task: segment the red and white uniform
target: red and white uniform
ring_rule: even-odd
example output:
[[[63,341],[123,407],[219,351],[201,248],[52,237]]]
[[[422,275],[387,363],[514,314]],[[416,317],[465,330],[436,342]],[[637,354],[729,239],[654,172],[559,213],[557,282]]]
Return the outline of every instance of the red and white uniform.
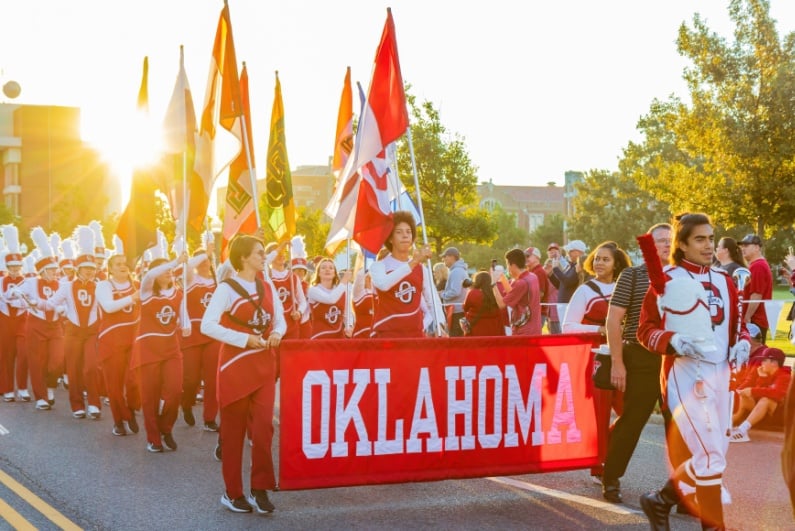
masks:
[[[436,321],[444,324],[445,318],[440,304],[433,304],[431,297],[433,297],[431,275],[427,273],[423,264],[411,269],[408,261],[397,260],[390,254],[370,266],[370,273],[375,294],[373,325],[372,337],[398,337],[409,338],[424,337],[424,331],[433,321],[432,307],[436,306]]]
[[[220,436],[223,443],[222,470],[227,493],[233,499],[243,495],[242,472],[243,444],[248,429],[252,443],[250,488],[254,489],[271,490],[276,487],[271,448],[273,433],[273,416],[276,374],[276,355],[269,349],[262,348],[252,349],[246,346],[250,334],[261,334],[265,339],[273,332],[283,335],[287,328],[276,288],[268,281],[261,283],[262,296],[258,295],[257,284],[235,277],[234,281],[248,294],[248,298],[242,297],[227,282],[219,284],[202,319],[201,332],[222,343],[218,371],[218,393],[221,416]]]
[[[567,333],[598,333],[600,327],[605,325],[611,297],[616,283],[606,283],[594,279],[580,285],[573,294],[568,304],[562,325],[562,332]],[[591,471],[593,475],[603,475],[603,465],[607,456],[610,428],[611,408],[619,417],[624,413],[623,401],[624,393],[620,391],[593,388],[597,425],[599,466],[595,467]],[[591,285],[598,287],[598,293]]]
[[[139,286],[130,281],[120,283],[110,279],[98,282],[96,290],[96,295],[100,311],[98,339],[99,357],[114,423],[131,420],[134,410],[141,408],[140,388],[130,365],[133,344],[136,337],[140,313],[139,302],[133,302],[132,296]]]
[[[216,280],[191,273],[202,260],[208,260],[206,253],[192,258],[188,263],[188,286],[186,294],[188,315],[192,331],[188,337],[180,337],[180,341],[183,358],[183,385],[181,402],[183,409],[189,409],[195,404],[197,391],[202,380],[204,382],[203,415],[204,422],[214,422],[218,413],[217,388],[217,370],[220,346],[219,342],[201,332],[200,327],[203,316],[216,288]]]
[[[27,298],[34,304],[34,308],[29,308],[26,321],[27,351],[31,380],[31,386],[36,400],[48,400],[48,389],[54,390],[57,385],[57,380],[64,372],[64,334],[60,316],[55,310],[45,310],[45,304],[57,291],[59,284],[57,280],[46,281],[38,277],[25,279],[20,288]]]
[[[284,310],[287,329],[284,339],[300,339],[300,321],[292,320],[291,313],[297,309],[299,313],[303,314],[307,306],[307,301],[303,287],[297,276],[292,273],[289,269],[282,270],[270,269],[271,280],[278,294]]]
[[[650,287],[643,301],[637,338],[650,351],[669,355],[664,359],[662,392],[681,438],[669,437],[669,443],[683,442],[686,446],[683,450],[691,457],[684,463],[689,479],[676,478],[695,486],[697,490],[721,485],[729,441],[727,431],[731,426],[728,352],[738,339],[748,339],[747,331],[742,326],[741,337],[737,338],[738,312],[738,295],[732,279],[723,270],[699,265],[683,260],[680,266],[667,266],[664,271],[669,278],[691,277],[702,284],[707,295],[717,350],[701,361],[685,356],[676,356],[670,344],[674,332],[665,328],[665,323],[658,310],[657,297]]]
[[[311,339],[325,339],[344,338],[346,303],[346,285],[340,284],[330,289],[318,284],[310,287],[307,294],[312,318],[312,334]]]
[[[374,295],[373,290],[365,287],[364,269],[360,269],[357,273],[353,288],[353,298],[352,302],[355,320],[352,338],[369,338],[372,332],[372,328],[374,309]]]
[[[65,347],[66,373],[69,379],[69,390],[70,404],[73,412],[85,410],[83,390],[87,391],[87,404],[101,409],[99,390],[100,386],[100,368],[97,349],[98,319],[98,309],[96,299],[96,284],[93,280],[86,282],[77,277],[71,281],[61,282],[55,294],[45,305],[46,309],[53,310],[65,305],[64,337]]]
[[[182,355],[177,335],[180,329],[180,316],[182,293],[173,286],[155,295],[154,284],[157,277],[176,267],[177,260],[155,266],[144,275],[141,284],[141,311],[137,337],[132,350],[131,369],[137,370],[141,392],[142,409],[148,442],[159,447],[162,443],[161,434],[170,434],[178,414],[181,396],[183,375],[182,366]]]
[[[13,393],[16,389],[27,389],[28,367],[26,352],[25,326],[27,315],[26,306],[23,300],[16,297],[12,297],[9,291],[13,286],[15,290],[25,279],[21,275],[14,278],[5,275],[0,283],[1,288],[0,299],[0,340],[3,344],[0,348],[0,394]]]

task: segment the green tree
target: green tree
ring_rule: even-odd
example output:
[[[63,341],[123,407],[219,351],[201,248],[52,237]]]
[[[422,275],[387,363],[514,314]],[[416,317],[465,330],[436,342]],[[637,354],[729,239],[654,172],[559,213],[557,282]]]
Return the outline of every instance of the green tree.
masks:
[[[696,13],[690,26],[682,23],[677,40],[678,52],[692,62],[683,72],[689,91],[689,105],[672,96],[667,102],[656,101],[638,126],[646,138],[642,144],[630,144],[625,154],[629,160],[626,167],[641,187],[672,206],[674,210],[704,210],[717,222],[727,225],[750,224],[762,235],[766,229],[790,226],[795,215],[795,66],[795,32],[781,39],[769,14],[769,0],[730,0],[729,14],[735,25],[734,43],[709,30],[704,20]]]
[[[646,232],[651,225],[660,222],[669,222],[671,217],[668,205],[655,199],[650,193],[640,189],[631,177],[618,172],[610,172],[602,170],[595,170],[587,173],[583,181],[576,185],[577,193],[573,200],[575,213],[570,222],[569,239],[582,239],[592,248],[599,243],[606,240],[613,240],[625,249],[637,248],[635,237]]]
[[[428,239],[435,251],[440,253],[450,243],[457,242],[490,243],[495,239],[496,226],[488,211],[479,207],[477,189],[477,169],[471,162],[463,139],[459,134],[450,134],[441,122],[439,111],[428,101],[418,104],[414,95],[406,94],[412,118],[411,132],[415,156],[416,166]],[[408,141],[404,138],[399,142],[397,158],[402,180],[412,197],[416,198]]]
[[[533,246],[537,247],[541,250],[542,255],[549,243],[555,242],[562,246],[564,229],[564,220],[562,214],[554,214],[545,217],[544,223],[535,229],[529,236],[529,240]]]
[[[464,258],[470,267],[476,269],[485,269],[489,267],[492,259],[497,259],[499,264],[504,264],[504,255],[508,250],[518,247],[525,247],[528,241],[532,241],[528,232],[524,229],[517,227],[517,215],[507,212],[500,206],[496,206],[491,213],[492,220],[496,227],[497,238],[489,245],[469,243],[463,243],[460,248]]]

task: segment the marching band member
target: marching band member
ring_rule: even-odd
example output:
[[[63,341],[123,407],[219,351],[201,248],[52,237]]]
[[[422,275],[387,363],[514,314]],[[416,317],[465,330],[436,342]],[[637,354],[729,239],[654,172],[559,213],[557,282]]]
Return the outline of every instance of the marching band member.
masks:
[[[61,240],[61,249],[63,256],[58,263],[62,273],[60,281],[65,282],[74,280],[76,274],[75,263],[75,256],[74,241],[69,238]]]
[[[423,337],[433,321],[432,307],[436,307],[436,323],[442,323],[446,321],[441,309],[441,304],[432,304],[431,299],[434,295],[432,277],[422,264],[433,255],[427,246],[412,250],[417,234],[416,223],[412,214],[407,211],[396,211],[393,215],[394,228],[384,245],[390,252],[383,259],[375,262],[370,269],[372,284],[376,291],[373,322],[373,337],[384,338],[412,338]]]
[[[372,280],[368,272],[365,272],[364,268],[361,268],[356,271],[353,287],[352,301],[354,314],[354,327],[352,335],[353,338],[369,338],[372,330],[374,299],[374,295],[372,287]]]
[[[137,330],[140,311],[140,294],[137,283],[131,277],[122,241],[114,235],[115,248],[108,260],[108,278],[97,283],[96,297],[100,312],[98,339],[99,358],[106,385],[113,422],[112,435],[123,436],[127,434],[127,429],[133,433],[138,433],[139,428],[134,412],[141,407],[140,391],[137,380],[130,368],[131,353]]]
[[[9,295],[15,291],[11,289],[24,281],[22,273],[23,258],[20,249],[17,226],[9,225],[2,225],[2,232],[8,252],[4,260],[9,274],[2,279],[2,290],[0,294],[0,340],[2,344],[0,351],[0,393],[2,393],[4,402],[15,402],[15,388],[20,387],[20,400],[29,401],[30,397],[26,388],[27,378],[27,363],[24,359],[25,347],[25,340],[24,333],[27,314],[24,301],[20,298],[10,298]],[[24,382],[24,387],[18,384]],[[15,387],[15,379],[18,383]]]
[[[153,251],[153,259],[141,281],[140,295],[141,309],[138,333],[132,352],[131,368],[137,371],[141,392],[143,417],[147,436],[147,451],[155,453],[163,452],[163,445],[172,450],[177,450],[177,444],[173,437],[172,430],[178,414],[181,396],[183,376],[182,371],[182,355],[177,335],[180,323],[187,323],[187,316],[181,315],[182,292],[175,287],[173,271],[178,265],[187,263],[187,257],[184,252],[176,260],[166,261],[167,251],[162,233],[158,233],[160,244],[155,248],[159,255]]]
[[[291,258],[291,269],[301,290],[302,294],[306,294],[309,288],[309,284],[307,278],[309,271],[308,267],[307,254],[305,248],[303,236],[297,236],[292,239]],[[302,309],[299,324],[299,337],[302,339],[309,339],[312,335],[311,314],[309,305],[305,304]]]
[[[57,291],[50,300],[45,303],[45,309],[54,310],[64,304],[66,308],[65,314],[66,320],[64,328],[66,370],[69,383],[69,393],[72,416],[76,419],[86,418],[86,409],[84,401],[83,390],[87,392],[88,418],[99,419],[101,412],[99,391],[100,370],[97,350],[98,314],[95,292],[96,288],[95,276],[97,267],[93,256],[94,244],[94,233],[89,226],[78,226],[76,230],[77,245],[80,253],[76,259],[77,273],[74,280],[61,282]]]
[[[274,507],[268,498],[267,490],[276,488],[271,451],[276,374],[276,358],[273,349],[277,348],[286,330],[284,313],[276,290],[270,281],[263,282],[260,277],[266,266],[266,252],[260,240],[250,235],[238,235],[230,243],[230,261],[238,275],[219,284],[202,319],[201,332],[222,342],[218,372],[218,391],[221,419],[220,437],[223,443],[222,467],[225,489],[220,502],[231,511],[243,513],[252,512],[252,503],[260,514],[272,512]],[[250,496],[247,500],[243,493],[242,474],[243,447],[247,429],[252,442],[251,463]]]
[[[183,356],[183,382],[181,403],[185,422],[192,427],[196,422],[191,408],[195,403],[200,382],[204,381],[203,408],[204,427],[205,431],[218,432],[216,420],[218,409],[216,386],[216,377],[220,343],[212,338],[201,333],[200,326],[202,318],[217,285],[213,273],[211,258],[214,252],[213,235],[208,231],[202,235],[203,248],[196,251],[187,264],[187,281],[188,287],[186,293],[188,313],[190,320],[191,332],[189,336],[179,338]]]
[[[27,303],[29,315],[26,322],[27,349],[31,383],[37,410],[50,410],[54,402],[54,392],[59,377],[64,373],[64,334],[60,316],[65,307],[61,306],[53,310],[45,309],[46,303],[57,292],[59,285],[56,275],[58,268],[58,262],[51,247],[46,234],[41,227],[35,227],[31,232],[31,237],[41,256],[35,266],[40,275],[25,279],[19,289],[19,296]]]
[[[315,273],[307,294],[312,316],[312,334],[311,339],[328,339],[350,337],[353,327],[352,322],[346,322],[346,307],[347,303],[346,288],[351,279],[352,275],[349,269],[344,272],[340,279],[334,261],[329,258],[323,258],[316,266]]]
[[[274,259],[270,264],[270,278],[279,295],[279,298],[285,313],[285,320],[287,324],[287,329],[284,339],[300,339],[300,323],[302,315],[307,305],[307,301],[300,282],[296,275],[287,267],[285,254],[283,248],[284,244],[269,243],[265,249],[268,254],[275,251]],[[300,240],[300,246],[304,246],[302,237],[297,236],[290,241],[293,248],[299,244],[296,240]]]

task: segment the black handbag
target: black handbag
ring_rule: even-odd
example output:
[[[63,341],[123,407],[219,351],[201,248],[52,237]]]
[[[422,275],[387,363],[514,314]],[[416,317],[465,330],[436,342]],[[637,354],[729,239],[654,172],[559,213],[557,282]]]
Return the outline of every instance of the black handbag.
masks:
[[[613,390],[617,389],[611,384],[611,376],[612,360],[610,354],[595,353],[593,364],[593,373],[592,377],[595,387],[605,390]]]

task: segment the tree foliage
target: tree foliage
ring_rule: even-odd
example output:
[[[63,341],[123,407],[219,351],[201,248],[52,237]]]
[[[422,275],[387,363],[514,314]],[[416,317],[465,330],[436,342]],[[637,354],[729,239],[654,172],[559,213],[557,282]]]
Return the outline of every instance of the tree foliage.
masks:
[[[517,227],[517,219],[516,214],[506,212],[501,206],[496,206],[491,213],[491,218],[496,227],[496,239],[490,244],[483,244],[465,243],[461,245],[461,250],[468,265],[477,269],[484,269],[489,267],[492,259],[497,259],[500,264],[504,263],[503,256],[508,250],[518,247],[525,248],[530,240],[530,234],[524,229]]]
[[[478,206],[479,198],[477,191],[477,169],[471,162],[463,138],[457,134],[450,134],[441,122],[439,113],[429,101],[418,104],[415,97],[407,93],[412,119],[411,132],[423,210],[429,242],[438,253],[451,242],[489,243],[495,238],[496,226],[488,212]],[[408,141],[404,139],[399,142],[397,159],[402,181],[412,196],[416,198]]]
[[[704,20],[696,13],[690,26],[684,24],[680,27],[677,41],[678,51],[692,63],[683,73],[691,96],[689,104],[673,97],[664,102],[655,101],[638,125],[645,138],[642,143],[628,145],[621,168],[638,181],[640,187],[654,194],[659,200],[670,203],[674,211],[699,210],[709,213],[716,222],[731,225],[750,224],[762,235],[766,228],[790,226],[795,215],[795,67],[795,33],[790,33],[782,41],[770,16],[768,0],[731,0],[728,13],[735,24],[734,42],[730,42],[710,30]]]
[[[562,214],[555,214],[550,216],[546,216],[544,223],[535,229],[529,236],[529,240],[534,247],[538,247],[543,253],[549,244],[554,242],[563,245],[564,221]]]
[[[636,236],[645,233],[650,226],[656,223],[670,221],[671,213],[667,204],[657,200],[648,192],[641,190],[632,178],[619,172],[615,173],[601,170],[596,170],[587,173],[583,181],[576,185],[577,193],[573,200],[575,213],[570,222],[569,239],[581,239],[592,249],[601,241],[612,240],[616,242],[624,249],[637,249]]]

